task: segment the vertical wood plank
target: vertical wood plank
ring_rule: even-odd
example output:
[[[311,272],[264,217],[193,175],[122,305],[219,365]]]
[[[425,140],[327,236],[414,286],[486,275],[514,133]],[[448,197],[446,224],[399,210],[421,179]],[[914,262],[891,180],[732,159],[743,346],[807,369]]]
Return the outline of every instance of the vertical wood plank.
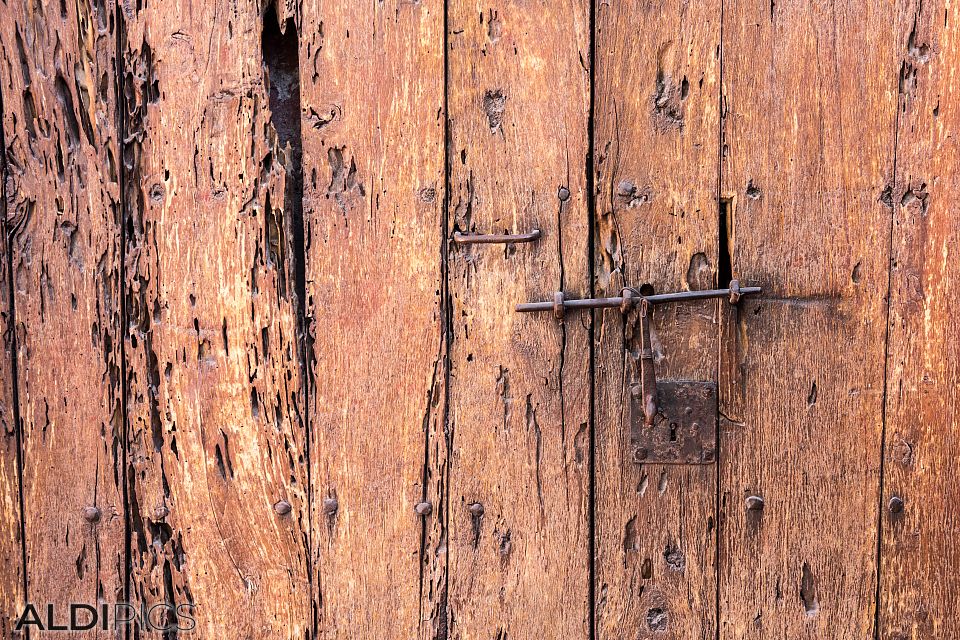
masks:
[[[304,36],[300,50],[304,127],[304,216],[307,222],[306,290],[310,332],[312,504],[319,638],[443,638],[444,541],[442,430],[445,392],[441,254],[444,181],[443,1],[436,0],[354,3],[305,0],[302,8]],[[421,519],[414,507],[426,498],[433,504],[433,512]]]
[[[896,83],[892,2],[801,3],[733,0],[724,3],[722,196],[728,204],[727,237],[734,277],[765,287],[762,298],[746,300],[727,316],[721,353],[721,553],[720,588],[721,638],[864,638],[873,636],[884,347],[890,210],[884,188],[892,178]],[[763,509],[750,509],[747,497],[763,498]]]
[[[279,46],[296,58],[296,40],[277,42],[277,17],[263,18],[259,2],[205,1],[124,4],[124,111],[127,144],[124,150],[129,331],[126,335],[130,386],[130,491],[133,600],[141,605],[172,604],[196,617],[196,632],[211,638],[229,629],[232,636],[248,638],[304,638],[310,628],[306,435],[297,324],[293,213],[300,204],[287,196],[298,158],[288,137],[290,124],[273,111],[267,87],[279,81],[296,96],[296,73],[267,77]]]
[[[64,624],[68,603],[112,602],[123,598],[125,520],[120,357],[121,305],[118,142],[114,70],[116,47],[114,6],[106,2],[52,4],[23,0],[11,0],[0,6],[0,88],[4,96],[3,127],[6,167],[6,225],[12,269],[18,378],[18,393],[21,421],[28,597],[44,615],[47,603],[55,605],[56,624]],[[6,413],[2,446],[9,447],[13,425]],[[11,370],[3,369],[4,384],[12,384]],[[12,581],[3,588],[19,590]]]
[[[717,191],[718,175],[720,1],[693,3],[598,2],[596,28],[596,176],[595,267],[597,296],[617,296],[623,287],[649,285],[657,292],[713,288],[719,273]],[[715,632],[716,508],[716,467],[637,464],[633,459],[636,431],[630,424],[630,389],[640,382],[641,335],[637,310],[624,316],[616,309],[597,312],[596,349],[597,421],[596,451],[597,639],[620,638],[626,628],[642,638],[712,638]],[[717,381],[718,307],[717,301],[658,307],[650,331],[659,378]]]
[[[448,1],[448,87],[449,103],[450,233],[523,233],[540,228],[543,237],[530,245],[451,245],[448,255],[451,301],[449,550],[449,612],[452,638],[532,638],[548,628],[555,637],[587,638],[589,623],[590,356],[588,315],[572,314],[561,324],[550,314],[519,315],[512,308],[519,302],[548,299],[558,290],[573,298],[589,296],[588,192],[586,178],[590,97],[590,7],[584,0],[527,3]]]
[[[10,270],[11,260],[7,222],[7,170],[3,129],[0,127],[0,513],[4,514],[0,522],[0,636],[12,638],[15,621],[22,611],[24,603],[24,568],[21,529],[20,486],[19,467],[20,445],[15,392],[14,367],[15,348],[14,339],[14,313]],[[4,106],[3,95],[10,85],[3,81],[0,85],[0,112]]]
[[[960,232],[955,209],[960,191],[956,174],[960,153],[956,140],[960,132],[960,95],[955,79],[960,58],[960,9],[948,2],[902,2],[896,24],[896,59],[899,63],[899,112],[896,145],[896,178],[884,200],[894,211],[892,246],[884,478],[884,493],[881,504],[880,638],[954,638],[960,635],[960,590],[955,570],[959,560],[956,542],[960,529],[960,508],[955,502],[960,488],[956,472],[960,451],[958,436],[960,327],[957,320],[960,277],[956,253]]]

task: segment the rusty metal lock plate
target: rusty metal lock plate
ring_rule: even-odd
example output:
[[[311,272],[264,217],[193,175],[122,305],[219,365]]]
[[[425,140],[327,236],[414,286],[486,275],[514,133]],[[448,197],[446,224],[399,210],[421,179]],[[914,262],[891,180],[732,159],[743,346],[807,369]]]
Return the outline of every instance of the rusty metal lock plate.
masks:
[[[652,426],[646,426],[642,394],[639,385],[632,386],[630,405],[631,438],[634,454],[634,462],[654,464],[711,464],[716,458],[717,416],[718,397],[717,384],[712,382],[661,380],[657,382],[658,412]]]

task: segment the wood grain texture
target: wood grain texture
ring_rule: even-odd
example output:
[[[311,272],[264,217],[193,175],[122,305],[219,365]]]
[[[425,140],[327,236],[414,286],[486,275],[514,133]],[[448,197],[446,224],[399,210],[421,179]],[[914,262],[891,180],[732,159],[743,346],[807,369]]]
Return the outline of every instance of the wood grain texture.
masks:
[[[10,274],[11,259],[7,225],[7,193],[6,189],[7,167],[3,154],[6,147],[2,128],[0,128],[0,512],[2,516],[0,520],[0,636],[14,639],[13,626],[23,608],[24,600],[24,566],[21,527],[19,455],[20,451],[19,428],[15,393],[14,366],[15,354],[13,292]],[[9,85],[0,82],[0,112],[3,106],[2,95]]]
[[[584,638],[588,636],[589,588],[590,390],[589,315],[572,314],[561,324],[550,314],[518,314],[512,309],[519,302],[549,299],[558,290],[573,298],[589,296],[587,152],[590,81],[589,3],[580,1],[514,3],[453,0],[448,3],[449,168],[451,185],[449,233],[523,233],[540,228],[543,236],[533,244],[452,246],[449,253],[451,310],[449,527],[450,531],[449,606],[452,638],[531,638],[543,633],[546,624],[552,637]]]
[[[199,635],[253,638],[304,638],[310,627],[306,437],[294,277],[293,211],[299,205],[286,197],[296,154],[278,130],[286,126],[271,113],[266,65],[262,32],[266,29],[258,2],[154,2],[139,9],[124,3],[124,116],[127,129],[124,153],[127,253],[130,464],[132,599],[139,604],[169,603],[193,608]]]
[[[712,288],[719,272],[717,195],[718,173],[720,2],[694,3],[598,3],[596,30],[596,171],[595,272],[597,296],[618,296],[623,286],[651,285],[656,293]],[[635,433],[630,424],[630,387],[640,382],[640,327],[637,309],[625,316],[613,309],[597,313],[596,350],[597,435],[596,440],[597,639],[619,638],[627,628],[640,638],[713,638],[716,626],[716,466],[638,465],[633,460]],[[658,307],[650,327],[657,374],[662,379],[717,381],[718,301]]]
[[[721,516],[720,585],[721,639],[766,637],[860,639],[873,636],[884,347],[890,210],[883,194],[892,177],[896,81],[892,2],[847,2],[834,5],[736,0],[724,3],[722,196],[729,204],[728,230],[733,276],[765,288],[761,299],[749,299],[727,317],[721,354]],[[753,494],[764,499],[763,510],[748,510],[745,499]]]
[[[117,112],[114,92],[115,22],[112,5],[100,2],[55,4],[13,0],[0,5],[0,87],[4,101],[3,124],[6,168],[6,229],[12,266],[19,404],[22,423],[23,483],[28,586],[27,597],[41,608],[51,602],[63,614],[69,602],[117,601],[123,597],[125,567],[121,364],[120,243]],[[4,497],[4,520],[17,516]],[[4,365],[4,385],[13,383],[9,366]],[[5,451],[12,423],[2,427]]]
[[[956,542],[960,531],[960,509],[955,498],[960,492],[956,471],[960,448],[958,437],[960,326],[957,321],[960,274],[956,254],[960,232],[956,211],[960,186],[956,174],[960,153],[956,142],[960,131],[960,95],[955,79],[960,58],[960,9],[946,2],[913,2],[900,4],[896,25],[896,58],[899,63],[899,108],[896,148],[896,177],[885,197],[893,212],[885,451],[881,527],[880,637],[892,640],[954,638],[960,634],[960,588],[955,569],[960,561]]]
[[[441,251],[444,192],[443,3],[439,0],[345,3],[305,0],[302,7],[303,35],[300,50],[304,128],[304,215],[307,225],[306,297],[310,339],[312,496],[319,638],[442,638],[445,621],[442,609],[446,542],[443,527],[443,426],[445,390]],[[423,519],[413,509],[426,498],[435,508]]]

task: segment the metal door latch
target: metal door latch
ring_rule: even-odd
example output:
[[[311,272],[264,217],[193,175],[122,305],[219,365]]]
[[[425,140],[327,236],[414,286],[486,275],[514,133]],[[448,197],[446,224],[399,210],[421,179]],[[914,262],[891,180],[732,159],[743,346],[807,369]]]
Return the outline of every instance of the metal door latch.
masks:
[[[654,305],[715,298],[728,298],[731,304],[737,304],[742,296],[761,293],[761,287],[741,287],[737,280],[732,280],[728,288],[646,295],[633,288],[624,288],[619,297],[584,299],[566,299],[562,292],[555,293],[553,302],[521,303],[515,308],[519,312],[551,311],[561,320],[569,309],[619,308],[624,314],[638,306],[641,332],[640,381],[631,385],[630,418],[634,448],[634,462],[642,463],[709,464],[716,459],[717,387],[715,382],[672,380],[657,382],[650,333],[650,319]]]

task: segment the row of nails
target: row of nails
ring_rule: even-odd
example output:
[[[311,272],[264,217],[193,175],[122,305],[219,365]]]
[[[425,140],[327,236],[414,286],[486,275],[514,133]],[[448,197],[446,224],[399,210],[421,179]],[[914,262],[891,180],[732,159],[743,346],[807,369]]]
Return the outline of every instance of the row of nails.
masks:
[[[764,509],[764,500],[761,496],[751,495],[744,500],[748,511],[760,511]],[[99,508],[92,506],[87,506],[83,511],[83,517],[89,522],[94,523],[99,521],[101,517],[101,512]],[[433,509],[432,503],[428,501],[422,501],[415,505],[414,510],[416,514],[422,517],[430,515]],[[902,498],[894,495],[888,503],[889,512],[897,514],[902,512],[904,508],[904,502]],[[332,515],[338,511],[338,501],[333,498],[328,498],[323,501],[322,509],[325,514]],[[288,515],[292,510],[291,504],[284,500],[279,500],[274,506],[275,511],[281,516]],[[472,516],[478,517],[484,515],[484,506],[480,503],[471,503],[468,508]],[[159,507],[155,514],[160,520],[169,514],[167,507]]]

